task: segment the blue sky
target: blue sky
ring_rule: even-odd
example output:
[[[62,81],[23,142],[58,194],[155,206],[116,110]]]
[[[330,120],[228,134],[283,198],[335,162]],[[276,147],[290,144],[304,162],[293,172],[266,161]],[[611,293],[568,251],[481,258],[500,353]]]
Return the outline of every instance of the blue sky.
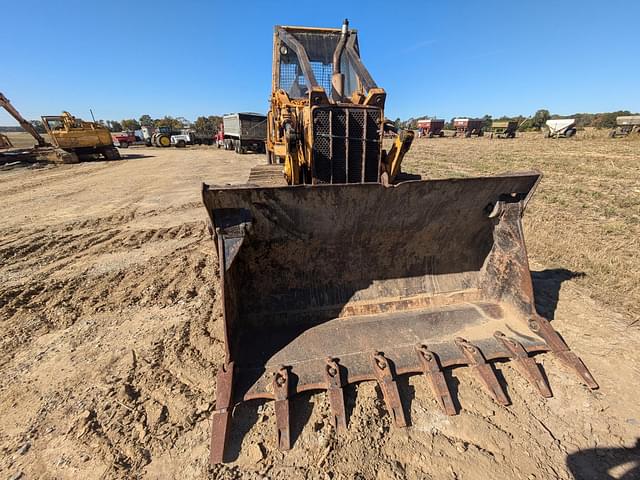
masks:
[[[441,117],[530,114],[542,107],[561,114],[620,110],[640,111],[640,56],[636,39],[640,26],[640,2],[519,0],[393,2],[361,1],[279,2],[239,1],[75,1],[4,1],[2,9],[0,89],[28,119],[67,110],[88,119],[90,106],[98,119],[138,118],[141,114],[182,116],[193,120],[196,116],[237,111],[267,111],[270,86],[272,32],[274,24],[339,27],[345,16],[358,31],[362,57],[377,84],[388,91],[387,113],[388,118],[433,115]],[[0,125],[16,124],[2,109]]]

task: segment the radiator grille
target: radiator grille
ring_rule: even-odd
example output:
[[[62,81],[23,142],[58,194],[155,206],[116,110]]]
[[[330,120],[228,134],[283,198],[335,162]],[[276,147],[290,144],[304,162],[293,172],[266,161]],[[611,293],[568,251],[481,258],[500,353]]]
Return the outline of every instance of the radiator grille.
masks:
[[[312,174],[314,183],[348,183],[377,182],[379,178],[380,157],[381,153],[380,134],[382,111],[376,108],[326,106],[313,108],[313,127]]]

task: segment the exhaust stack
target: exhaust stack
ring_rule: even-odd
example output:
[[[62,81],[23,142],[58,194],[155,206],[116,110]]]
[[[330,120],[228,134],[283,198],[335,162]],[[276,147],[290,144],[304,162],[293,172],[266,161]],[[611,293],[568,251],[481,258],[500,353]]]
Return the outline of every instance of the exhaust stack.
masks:
[[[344,75],[341,71],[341,58],[349,36],[349,23],[348,19],[345,19],[342,26],[341,36],[333,55],[333,64],[332,87],[333,88],[332,97],[334,101],[341,101],[344,95]]]

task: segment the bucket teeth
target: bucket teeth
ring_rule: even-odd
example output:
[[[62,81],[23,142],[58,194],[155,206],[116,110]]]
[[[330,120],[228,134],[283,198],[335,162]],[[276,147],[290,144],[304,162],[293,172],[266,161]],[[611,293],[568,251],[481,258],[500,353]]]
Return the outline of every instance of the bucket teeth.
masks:
[[[510,404],[510,403],[490,364],[487,363],[479,348],[462,338],[459,337],[455,339],[456,345],[460,348],[469,363],[470,366],[493,399],[498,403],[505,406]]]
[[[440,366],[439,361],[436,354],[432,352],[424,345],[416,345],[416,351],[422,366],[423,372],[429,383],[435,397],[437,401],[446,415],[454,415],[457,413],[445,378]]]
[[[290,426],[289,380],[289,373],[286,367],[280,367],[274,377],[273,386],[275,401],[275,411],[277,431],[277,440],[278,448],[283,451],[291,449]]]
[[[371,358],[374,372],[381,389],[387,409],[392,416],[397,427],[406,427],[407,423],[402,405],[398,388],[394,378],[390,361],[381,353],[375,352]]]
[[[217,378],[215,408],[212,416],[211,425],[211,435],[210,464],[220,463],[224,461],[224,452],[229,430],[231,417],[231,405],[233,393],[233,384],[234,364],[231,362],[222,366],[218,371]]]
[[[327,358],[325,368],[325,375],[327,386],[327,390],[328,398],[332,415],[332,423],[338,432],[343,432],[347,430],[346,410],[344,400],[342,372],[337,360]]]
[[[572,352],[564,341],[545,318],[539,317],[534,319],[529,319],[529,328],[541,336],[546,342],[550,346],[551,350],[557,357],[561,361],[568,367],[575,371],[581,379],[585,385],[592,389],[600,388],[597,383],[586,366],[578,356]]]
[[[517,370],[532,384],[536,387],[539,392],[543,397],[548,398],[552,396],[549,384],[541,372],[540,368],[533,358],[530,358],[523,345],[514,339],[508,337],[503,333],[499,331],[494,333],[494,337],[502,343],[504,347],[508,350],[513,360]]]
[[[585,385],[592,389],[598,389],[599,386],[583,362],[576,354],[569,350],[564,351],[554,352],[557,357],[567,366],[573,370],[578,374]]]

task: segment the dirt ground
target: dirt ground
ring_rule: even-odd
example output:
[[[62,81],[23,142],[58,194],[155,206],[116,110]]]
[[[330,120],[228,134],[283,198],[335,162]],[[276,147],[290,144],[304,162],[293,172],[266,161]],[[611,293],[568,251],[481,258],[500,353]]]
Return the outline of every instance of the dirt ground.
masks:
[[[378,388],[371,382],[347,388],[348,410],[352,409],[347,433],[338,437],[328,421],[329,409],[324,393],[296,397],[293,404],[294,449],[284,454],[276,449],[273,402],[250,402],[235,408],[228,464],[208,467],[209,420],[213,407],[216,372],[223,356],[221,309],[215,252],[205,227],[205,211],[200,202],[200,183],[242,183],[262,156],[240,155],[211,148],[166,149],[129,148],[123,161],[0,170],[0,200],[3,206],[0,239],[0,472],[1,478],[119,478],[500,479],[565,479],[640,478],[640,406],[640,322],[636,323],[640,309],[638,244],[640,236],[640,143],[584,134],[575,139],[553,141],[532,134],[515,140],[465,139],[418,139],[406,162],[405,170],[435,177],[460,176],[536,167],[546,174],[524,218],[538,308],[586,363],[601,387],[594,392],[581,385],[576,376],[547,354],[537,356],[549,379],[554,396],[545,400],[506,363],[496,365],[512,402],[507,408],[493,402],[466,368],[453,369],[447,376],[461,413],[449,418],[440,412],[422,375],[400,381],[401,393],[412,425],[404,430],[392,427]]]

